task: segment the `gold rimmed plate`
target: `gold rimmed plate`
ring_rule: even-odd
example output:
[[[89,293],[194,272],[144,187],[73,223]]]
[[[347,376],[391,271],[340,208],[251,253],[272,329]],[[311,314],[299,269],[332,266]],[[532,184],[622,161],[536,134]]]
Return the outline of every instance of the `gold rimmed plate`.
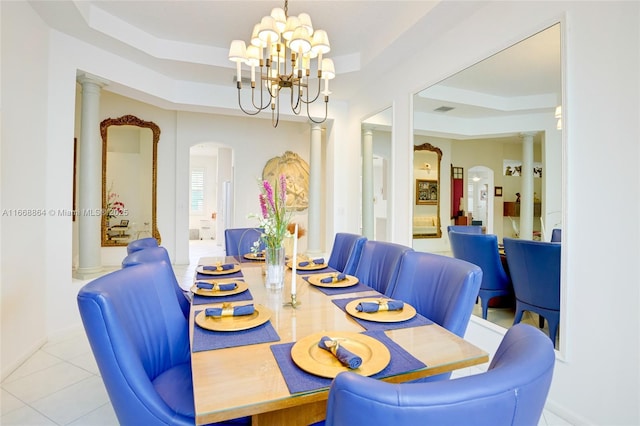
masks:
[[[309,261],[310,263],[309,264],[305,266],[301,266],[298,264],[296,268],[298,270],[307,270],[309,271],[314,270],[318,270],[323,269],[328,267],[327,263],[320,264],[316,264],[312,262],[314,261]],[[287,265],[288,268],[292,269],[293,265],[292,262],[288,262]]]
[[[225,275],[235,273],[240,271],[240,266],[236,263],[233,268],[225,270],[203,270],[204,266],[202,265],[198,266],[196,270],[196,272],[207,275]],[[215,265],[206,265],[209,266],[217,266]]]
[[[265,253],[263,252],[259,255],[256,253],[247,253],[243,255],[244,258],[250,260],[264,261],[265,259]]]
[[[309,283],[315,286],[322,287],[332,288],[336,288],[349,287],[357,284],[359,281],[357,277],[349,275],[346,275],[345,279],[340,281],[327,283],[323,283],[321,280],[329,277],[333,277],[339,274],[332,271],[332,273],[325,273],[319,274],[309,275],[308,280]]]
[[[248,289],[248,285],[246,282],[235,279],[229,278],[224,279],[212,279],[196,280],[215,284],[222,284],[234,282],[238,285],[235,289],[226,291],[216,290],[212,290],[199,288],[194,284],[191,288],[191,292],[198,295],[202,296],[213,297],[217,297],[233,295],[241,293]]]
[[[342,371],[350,371],[365,376],[371,376],[381,371],[389,364],[391,356],[387,347],[381,342],[367,335],[353,332],[336,331],[332,332],[322,332],[313,334],[299,340],[294,344],[291,350],[291,356],[295,364],[304,371],[324,378],[333,378]],[[317,346],[323,336],[327,336],[332,339],[337,340],[341,346],[362,358],[362,365],[356,369],[351,369],[343,364],[330,352]]]
[[[269,320],[272,314],[270,309],[257,303],[254,307],[254,313],[250,315],[214,317],[206,316],[204,309],[196,315],[195,320],[196,324],[202,328],[214,331],[238,331],[245,330],[256,327],[265,323]]]
[[[400,322],[408,320],[412,318],[416,315],[416,311],[414,307],[409,304],[404,303],[402,310],[369,312],[361,312],[356,309],[357,305],[362,302],[366,302],[377,303],[381,300],[388,300],[384,298],[363,298],[354,300],[348,303],[345,308],[346,312],[357,318],[375,322]]]

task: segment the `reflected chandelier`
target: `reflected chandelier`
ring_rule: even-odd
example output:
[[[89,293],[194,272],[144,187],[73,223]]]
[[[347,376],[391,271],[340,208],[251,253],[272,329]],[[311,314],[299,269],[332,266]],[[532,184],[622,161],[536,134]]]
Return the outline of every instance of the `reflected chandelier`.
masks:
[[[332,60],[322,56],[330,51],[330,44],[325,30],[313,30],[310,16],[305,13],[295,16],[288,16],[288,1],[285,1],[284,8],[273,8],[271,14],[262,18],[261,22],[254,26],[249,47],[243,40],[232,40],[229,52],[229,60],[236,62],[237,74],[238,103],[242,111],[249,115],[256,115],[270,106],[272,113],[272,125],[276,128],[279,122],[280,104],[280,95],[283,88],[290,88],[290,108],[298,116],[304,107],[309,120],[318,124],[326,121],[328,110],[329,92],[329,80],[335,78],[335,68]],[[251,68],[251,100],[253,108],[249,111],[242,106],[241,96],[242,84],[241,70],[243,62]],[[325,106],[324,118],[317,120],[311,117],[308,106],[317,100],[322,92],[324,98]],[[311,76],[312,62],[316,58],[317,80],[317,89],[312,90],[313,80]],[[256,102],[256,67],[259,67],[259,102]],[[321,80],[324,80],[324,88],[321,92]]]

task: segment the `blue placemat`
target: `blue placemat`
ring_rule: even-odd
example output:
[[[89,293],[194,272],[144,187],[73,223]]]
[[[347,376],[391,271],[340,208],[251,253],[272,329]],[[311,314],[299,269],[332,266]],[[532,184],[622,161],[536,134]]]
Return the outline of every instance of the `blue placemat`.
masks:
[[[267,342],[279,341],[280,338],[270,321],[248,330],[234,331],[215,331],[204,329],[194,323],[193,330],[192,352],[195,352],[256,344]],[[200,312],[196,310],[194,317]]]
[[[353,293],[357,292],[370,291],[374,289],[359,282],[353,286],[345,287],[335,287],[337,288],[315,286],[310,283],[310,286],[329,296],[342,294]]]
[[[399,322],[381,322],[369,321],[354,317],[351,317],[367,330],[371,331],[374,330],[390,330],[403,328],[414,327],[433,324],[433,322],[418,313],[414,317],[408,320]],[[362,297],[353,297],[355,298],[335,299],[331,301],[341,309],[346,312],[346,305],[353,300],[359,299]]]
[[[302,370],[295,364],[290,355],[294,342],[289,343],[275,344],[270,347],[284,378],[290,393],[310,392],[319,390],[330,387],[332,379],[325,378],[313,375]],[[415,358],[381,331],[372,331],[363,333],[380,341],[388,348],[391,354],[391,359],[388,365],[380,372],[370,377],[379,379],[427,367],[424,363]]]
[[[253,300],[251,292],[247,289],[246,291],[232,295],[226,296],[218,296],[214,297],[202,296],[194,293],[192,299],[192,304],[195,305],[208,304],[222,302],[242,301],[249,300]]]
[[[204,274],[196,272],[196,280],[216,279],[237,278],[242,278],[243,276],[242,271],[239,271],[234,273],[228,274],[212,275],[214,274]]]

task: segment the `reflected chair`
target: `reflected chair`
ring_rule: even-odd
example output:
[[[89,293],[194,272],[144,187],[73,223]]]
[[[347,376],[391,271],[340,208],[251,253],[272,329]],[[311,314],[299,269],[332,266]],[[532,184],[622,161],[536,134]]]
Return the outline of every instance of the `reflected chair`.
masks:
[[[479,296],[482,309],[482,318],[487,320],[487,315],[489,303],[492,298],[503,296],[510,296],[514,293],[511,281],[504,268],[498,251],[497,236],[493,234],[474,234],[462,233],[451,231],[449,234],[450,243],[454,257],[474,264],[480,267],[483,273],[482,278],[482,283],[479,292]]]
[[[264,245],[260,239],[262,232],[262,228],[229,228],[225,230],[225,247],[227,256],[243,256],[243,255],[251,252],[251,249],[255,241],[260,241],[260,250],[264,250]]]
[[[120,424],[127,425],[193,425],[195,421],[188,324],[175,301],[175,296],[172,288],[174,276],[170,265],[162,261],[131,266],[111,273],[96,279],[80,289],[77,298],[80,313],[85,330],[112,405]]]
[[[387,242],[369,240],[364,242],[360,259],[354,274],[362,283],[371,287],[379,292],[388,296],[393,293],[401,258],[404,253],[413,249],[403,245]]]
[[[562,229],[556,228],[555,227],[552,231],[551,239],[550,242],[561,242],[562,238]]]
[[[152,263],[164,261],[171,267],[171,262],[168,253],[164,247],[160,246],[156,247],[152,247],[134,252],[125,257],[122,262],[122,269],[136,265],[147,263]],[[174,289],[178,303],[186,319],[189,318],[190,306],[190,301],[184,291],[180,286],[176,278],[174,272],[172,282],[172,286]]]
[[[448,233],[452,231],[464,233],[481,234],[482,234],[482,226],[472,225],[450,225],[446,228]]]
[[[157,240],[152,237],[146,237],[148,238],[143,238],[132,241],[127,245],[127,254],[131,254],[131,253],[151,247],[156,247],[159,245]]]
[[[544,325],[543,318],[547,320],[549,327],[549,336],[554,345],[559,324],[560,316],[560,280],[561,258],[561,245],[556,243],[504,238],[505,251],[507,255],[507,260],[513,283],[516,301],[516,310],[514,320],[514,324],[520,323],[524,310],[540,314],[540,327]]]
[[[363,246],[367,238],[361,235],[346,233],[336,233],[330,256],[327,264],[334,269],[349,275],[353,275],[354,274],[360,258]]]
[[[510,328],[505,335],[486,372],[450,380],[426,383],[411,383],[393,384],[349,372],[340,373],[333,381],[329,391],[326,421],[327,426],[349,425],[360,426],[417,425],[487,425],[496,426],[519,425],[537,425],[540,419],[552,380],[555,358],[553,347],[546,336],[534,327],[524,324],[519,324]]]

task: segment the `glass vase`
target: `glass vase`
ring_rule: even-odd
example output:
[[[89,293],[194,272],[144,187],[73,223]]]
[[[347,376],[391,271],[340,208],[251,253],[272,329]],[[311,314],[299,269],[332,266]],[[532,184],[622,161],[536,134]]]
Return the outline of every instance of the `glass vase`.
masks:
[[[266,274],[265,283],[267,288],[276,289],[280,289],[284,287],[285,265],[285,250],[283,246],[277,247],[266,247],[265,252],[265,264]]]

